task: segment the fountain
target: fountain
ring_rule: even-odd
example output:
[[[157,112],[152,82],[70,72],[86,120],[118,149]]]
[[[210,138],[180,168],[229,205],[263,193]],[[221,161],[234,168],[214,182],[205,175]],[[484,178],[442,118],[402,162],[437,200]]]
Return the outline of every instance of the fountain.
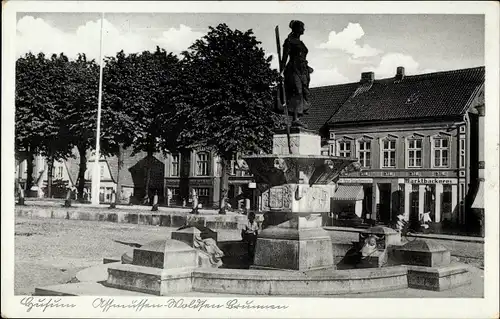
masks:
[[[320,136],[302,127],[292,127],[290,131],[290,143],[295,154],[289,154],[287,145],[288,137],[284,132],[277,132],[273,138],[273,155],[253,155],[244,157],[262,192],[262,208],[265,213],[265,228],[258,236],[253,269],[270,269],[303,270],[325,269],[334,267],[333,262],[332,244],[329,234],[322,227],[322,220],[321,213],[330,212],[330,200],[335,190],[334,180],[338,179],[340,172],[351,168],[356,160],[343,157],[337,157],[321,155],[321,143]]]

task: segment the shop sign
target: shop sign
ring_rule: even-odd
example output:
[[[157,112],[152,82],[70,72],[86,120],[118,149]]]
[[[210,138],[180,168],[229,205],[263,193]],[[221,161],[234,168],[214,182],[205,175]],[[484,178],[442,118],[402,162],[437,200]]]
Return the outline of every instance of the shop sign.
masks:
[[[371,178],[340,178],[338,181],[338,183],[347,183],[345,184],[354,183],[360,184],[369,183],[373,183],[373,179]]]
[[[405,183],[414,184],[457,184],[456,180],[452,179],[438,178],[407,178],[406,180],[405,178]]]

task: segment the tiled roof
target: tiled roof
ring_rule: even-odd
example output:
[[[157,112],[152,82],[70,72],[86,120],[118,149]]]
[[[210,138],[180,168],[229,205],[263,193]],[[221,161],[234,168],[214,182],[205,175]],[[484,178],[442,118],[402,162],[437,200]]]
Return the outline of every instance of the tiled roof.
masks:
[[[355,91],[359,84],[357,83],[351,83],[347,84],[335,85],[321,87],[311,88],[311,106],[308,114],[304,115],[301,119],[308,127],[309,129],[318,131],[338,109],[348,98]]]
[[[465,113],[468,103],[478,90],[484,83],[485,71],[484,67],[473,68],[409,76],[404,77],[400,82],[394,78],[375,80],[369,89],[359,92],[348,99],[329,120],[328,124],[370,121],[399,120],[419,119],[460,115]],[[330,94],[335,94],[333,87]]]

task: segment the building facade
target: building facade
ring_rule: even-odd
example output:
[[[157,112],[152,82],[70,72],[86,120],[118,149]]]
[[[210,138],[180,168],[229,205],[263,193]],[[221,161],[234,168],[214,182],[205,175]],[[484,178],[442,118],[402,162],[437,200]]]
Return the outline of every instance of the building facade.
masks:
[[[364,197],[361,211],[357,211],[358,217],[387,224],[394,223],[397,215],[402,214],[406,220],[417,223],[423,214],[429,212],[434,223],[452,225],[472,225],[478,222],[469,210],[478,191],[479,179],[479,114],[477,108],[484,105],[484,67],[405,77],[403,68],[398,68],[395,77],[390,79],[374,80],[374,73],[363,73],[359,87],[327,122],[328,132],[327,143],[330,155],[357,158],[363,170],[341,177],[338,188],[357,185]]]

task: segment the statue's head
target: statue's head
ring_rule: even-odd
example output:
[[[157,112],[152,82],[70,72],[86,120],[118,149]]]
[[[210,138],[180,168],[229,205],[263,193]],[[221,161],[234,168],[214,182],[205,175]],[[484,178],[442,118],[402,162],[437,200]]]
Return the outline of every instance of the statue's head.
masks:
[[[305,30],[305,26],[303,22],[298,20],[292,20],[289,25],[289,27],[293,30],[291,31],[295,33],[301,35],[303,34]]]

